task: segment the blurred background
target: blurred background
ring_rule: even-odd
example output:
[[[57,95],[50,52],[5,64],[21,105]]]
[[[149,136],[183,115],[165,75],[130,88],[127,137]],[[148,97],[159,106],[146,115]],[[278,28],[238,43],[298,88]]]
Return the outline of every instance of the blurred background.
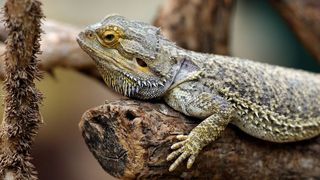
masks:
[[[56,69],[54,73],[55,77],[45,75],[42,81],[36,83],[45,97],[41,110],[44,119],[44,123],[41,128],[36,140],[33,150],[34,163],[38,170],[40,179],[49,180],[87,180],[92,179],[96,180],[109,179],[114,179],[103,171],[86,146],[78,128],[78,124],[82,115],[87,109],[103,104],[105,100],[113,100],[121,97],[108,89],[100,83],[76,72],[62,69]],[[234,11],[231,32],[231,53],[234,56],[286,66],[320,72],[320,67],[312,57],[308,54],[282,19],[266,1],[260,0],[255,1],[251,0],[238,0]],[[108,14],[115,13],[134,19],[151,23],[156,15],[163,0],[116,0],[42,0],[44,13],[47,19],[52,19],[74,25],[81,28],[99,21]],[[3,116],[3,107],[0,107],[0,116]],[[1,7],[5,1],[0,0]],[[3,96],[3,92],[0,88],[0,95]]]

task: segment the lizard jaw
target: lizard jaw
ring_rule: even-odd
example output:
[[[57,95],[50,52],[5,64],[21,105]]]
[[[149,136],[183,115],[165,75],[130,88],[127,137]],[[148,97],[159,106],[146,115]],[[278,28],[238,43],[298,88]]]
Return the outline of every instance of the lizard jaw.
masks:
[[[100,54],[98,50],[95,49],[91,46],[86,44],[83,39],[81,33],[77,39],[77,40],[81,48],[90,55],[90,56],[94,61],[98,69],[106,84],[117,92],[125,96],[131,97],[135,97],[141,99],[151,99],[159,96],[163,93],[158,90],[164,89],[167,83],[164,79],[156,78],[145,77],[141,76],[137,76],[133,74],[129,71],[125,71],[122,69],[128,69],[125,67],[123,67],[121,63],[118,63],[118,61],[110,55],[110,56],[106,55],[106,52]],[[155,92],[152,94],[147,92]],[[147,95],[143,93],[149,93]],[[100,56],[103,54],[103,57]]]

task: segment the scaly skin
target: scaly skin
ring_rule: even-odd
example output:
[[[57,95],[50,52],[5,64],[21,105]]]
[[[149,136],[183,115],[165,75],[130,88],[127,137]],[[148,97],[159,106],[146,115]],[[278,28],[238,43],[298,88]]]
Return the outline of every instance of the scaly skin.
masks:
[[[286,68],[230,57],[197,53],[180,48],[163,37],[158,28],[141,22],[132,21],[117,15],[112,15],[107,17],[102,21],[87,28],[79,34],[78,41],[81,47],[92,57],[107,85],[120,93],[129,97],[144,99],[163,98],[168,105],[186,115],[204,120],[188,134],[176,136],[181,141],[173,144],[171,148],[175,150],[166,159],[171,160],[176,159],[168,170],[172,171],[187,158],[187,168],[191,167],[202,148],[219,137],[230,122],[252,136],[269,141],[281,143],[298,141],[311,138],[320,134],[320,75],[303,71]]]

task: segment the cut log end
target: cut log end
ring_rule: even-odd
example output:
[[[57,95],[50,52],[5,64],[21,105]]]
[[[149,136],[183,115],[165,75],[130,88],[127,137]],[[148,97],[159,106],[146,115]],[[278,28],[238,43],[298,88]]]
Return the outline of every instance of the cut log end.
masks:
[[[294,143],[281,144],[273,143],[257,139],[242,132],[235,127],[229,126],[223,134],[221,138],[211,144],[203,149],[192,168],[188,171],[185,166],[180,166],[175,172],[169,172],[168,169],[171,163],[166,161],[166,157],[170,152],[170,146],[176,141],[175,136],[179,134],[186,134],[200,122],[196,120],[190,120],[163,104],[152,104],[139,101],[129,100],[116,101],[88,110],[83,116],[80,126],[83,136],[90,150],[106,172],[118,178],[164,178],[168,179],[189,178],[206,178],[215,179],[239,177],[247,179],[268,178],[280,177],[281,178],[320,178],[320,137],[305,141]]]

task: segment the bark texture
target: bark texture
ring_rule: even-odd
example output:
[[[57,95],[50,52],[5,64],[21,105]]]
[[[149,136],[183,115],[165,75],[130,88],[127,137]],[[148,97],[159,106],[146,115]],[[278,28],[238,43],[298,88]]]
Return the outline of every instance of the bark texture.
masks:
[[[37,179],[34,166],[30,163],[31,157],[31,147],[40,124],[42,122],[39,110],[39,105],[42,99],[42,95],[35,86],[34,80],[39,79],[39,72],[38,72],[36,55],[39,51],[40,46],[39,42],[41,30],[40,25],[43,15],[41,9],[41,3],[36,0],[8,0],[4,7],[4,12],[5,22],[8,29],[8,37],[6,41],[5,64],[5,72],[6,78],[4,83],[5,97],[4,107],[5,105],[4,119],[1,124],[0,141],[0,179],[12,180],[29,179],[27,180]]]
[[[103,81],[98,72],[93,62],[89,56],[79,47],[75,39],[80,31],[78,28],[65,24],[50,20],[46,20],[42,26],[44,33],[41,38],[40,45],[41,43],[41,53],[38,57],[40,61],[38,65],[41,70],[48,72],[53,75],[56,68],[62,68],[74,70],[98,80],[102,82]],[[3,80],[5,78],[4,65],[4,57],[0,56],[0,80]],[[7,33],[3,26],[0,26],[0,41],[4,41],[7,37]],[[5,48],[4,44],[0,44],[0,54],[4,52]]]
[[[154,24],[160,27],[164,35],[182,47],[188,49],[201,52],[221,54],[225,55],[229,54],[229,34],[232,11],[235,1],[231,0],[167,0],[155,19]]]
[[[232,10],[235,2],[231,0],[221,1],[212,1],[204,0],[201,4],[199,0],[167,0],[164,4],[155,20],[154,24],[160,27],[164,35],[175,42],[180,46],[189,49],[204,52],[222,54],[229,54],[228,44],[230,24],[232,16]],[[53,21],[48,20],[43,23],[43,29],[44,33],[41,42],[41,50],[43,53],[39,56],[40,62],[39,69],[52,73],[54,69],[60,67],[75,70],[103,82],[90,57],[83,52],[79,47],[75,39],[80,29],[68,25]],[[293,31],[300,37],[302,43],[309,52],[313,53],[317,60],[320,62],[320,39],[320,29],[319,25],[320,19],[320,7],[317,0],[308,0],[302,1],[298,0],[288,1],[271,1],[273,4],[285,18],[286,22],[291,26]],[[0,80],[4,80],[4,57],[0,56]],[[8,36],[3,26],[0,26],[0,41],[4,41]],[[4,45],[0,43],[0,54],[4,52]]]
[[[166,157],[170,152],[170,147],[175,141],[176,134],[188,134],[191,129],[200,122],[185,117],[163,104],[151,104],[138,101],[118,101],[108,103],[87,111],[84,115],[80,124],[83,136],[90,150],[106,172],[118,178],[131,179],[257,179],[320,179],[320,137],[300,142],[283,144],[278,144],[260,140],[250,136],[230,125],[223,134],[221,138],[207,146],[200,154],[191,170],[186,170],[186,167],[180,166],[176,171],[169,173],[168,169],[171,162],[166,162]],[[164,35],[175,42],[180,46],[191,50],[221,54],[229,54],[228,43],[231,13],[234,1],[168,0],[162,8],[154,23],[161,28]],[[308,33],[308,29],[299,29],[298,32]],[[306,47],[309,42],[303,42]],[[314,19],[311,23],[317,23]]]
[[[104,105],[88,110],[83,116],[80,125],[84,139],[90,150],[99,162],[105,171],[118,178],[131,179],[227,179],[315,179],[320,178],[320,137],[296,143],[278,144],[260,140],[245,134],[235,127],[230,125],[218,140],[203,149],[191,170],[187,170],[185,166],[180,166],[175,172],[167,172],[171,162],[166,162],[166,157],[170,152],[170,146],[176,141],[174,137],[178,134],[186,134],[200,122],[187,118],[163,104],[154,104],[131,100],[108,102]]]
[[[320,63],[320,1],[316,0],[270,0],[271,4],[275,7],[285,20],[300,40],[306,49],[314,56],[316,60]]]

